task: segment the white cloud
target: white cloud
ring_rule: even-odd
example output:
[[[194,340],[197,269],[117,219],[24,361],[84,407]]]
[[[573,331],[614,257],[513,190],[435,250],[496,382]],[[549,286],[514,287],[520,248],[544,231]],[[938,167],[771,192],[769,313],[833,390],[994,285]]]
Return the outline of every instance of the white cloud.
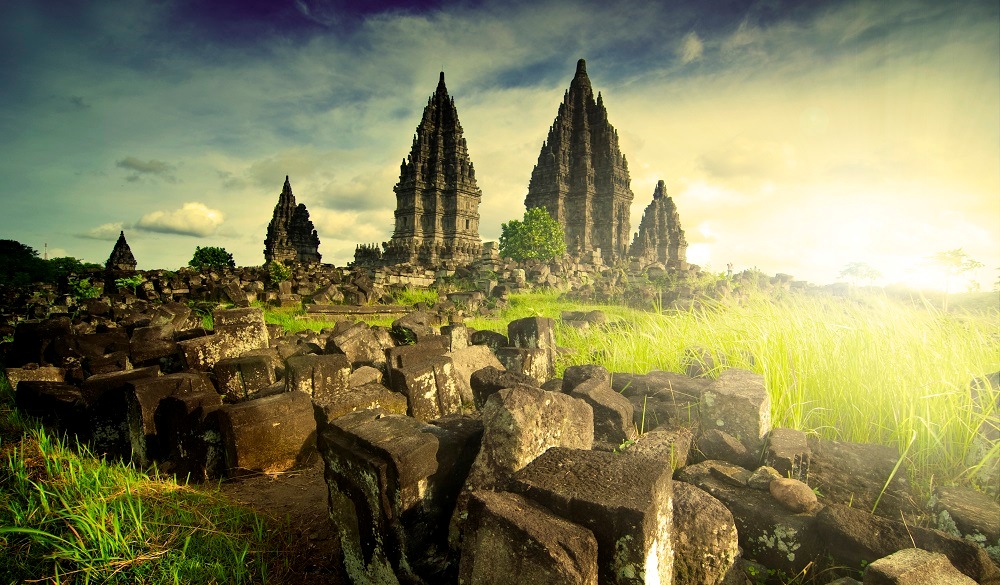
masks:
[[[115,223],[106,223],[78,235],[80,237],[89,239],[111,241],[116,241],[120,234],[124,229],[123,223],[119,222]]]
[[[204,237],[214,234],[224,220],[224,215],[220,210],[208,208],[205,204],[197,202],[186,202],[180,209],[169,211],[156,211],[146,214],[137,222],[136,227],[147,231],[163,233]]]
[[[678,49],[678,55],[681,59],[682,63],[687,64],[702,58],[704,51],[704,45],[701,39],[696,32],[691,31],[684,36]]]

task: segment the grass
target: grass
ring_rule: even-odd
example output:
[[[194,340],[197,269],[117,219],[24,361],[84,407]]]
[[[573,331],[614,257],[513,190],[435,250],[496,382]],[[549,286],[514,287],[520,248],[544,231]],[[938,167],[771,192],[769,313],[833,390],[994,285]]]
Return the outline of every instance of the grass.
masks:
[[[284,570],[278,549],[284,546],[270,534],[265,519],[242,507],[232,505],[214,490],[188,487],[175,481],[146,474],[124,464],[102,461],[74,442],[54,437],[32,421],[22,417],[13,408],[9,383],[0,375],[0,502],[0,551],[0,583],[31,582],[64,583],[261,583]]]

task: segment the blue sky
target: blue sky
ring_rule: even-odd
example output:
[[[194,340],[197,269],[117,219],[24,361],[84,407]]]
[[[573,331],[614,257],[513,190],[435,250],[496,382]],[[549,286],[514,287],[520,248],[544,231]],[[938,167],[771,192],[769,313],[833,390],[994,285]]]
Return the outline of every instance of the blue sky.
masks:
[[[340,0],[21,2],[7,6],[0,28],[0,191],[6,221],[0,237],[95,262],[104,262],[123,228],[141,268],[177,268],[188,261],[196,246],[224,246],[240,265],[260,265],[266,226],[286,175],[317,226],[324,260],[342,265],[352,259],[355,243],[382,242],[391,236],[394,184],[424,106],[442,69],[459,113],[483,194],[481,236],[497,240],[501,223],[521,216],[529,175],[579,58],[586,58],[593,87],[602,94],[631,169],[634,231],[659,179],[665,180],[691,244],[690,259],[715,269],[755,267],[821,283],[833,282],[846,263],[864,261],[883,272],[887,282],[936,283],[926,257],[958,246],[988,266],[976,276],[988,288],[1000,266],[1000,17],[997,2],[597,2],[490,0],[363,3]]]

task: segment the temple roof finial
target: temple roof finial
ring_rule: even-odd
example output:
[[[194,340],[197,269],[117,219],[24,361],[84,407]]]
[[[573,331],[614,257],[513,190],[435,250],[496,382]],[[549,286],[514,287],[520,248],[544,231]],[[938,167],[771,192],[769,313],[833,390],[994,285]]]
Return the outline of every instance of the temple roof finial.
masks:
[[[586,63],[585,59],[580,58],[577,64],[576,76],[582,76],[580,75],[587,76]]]

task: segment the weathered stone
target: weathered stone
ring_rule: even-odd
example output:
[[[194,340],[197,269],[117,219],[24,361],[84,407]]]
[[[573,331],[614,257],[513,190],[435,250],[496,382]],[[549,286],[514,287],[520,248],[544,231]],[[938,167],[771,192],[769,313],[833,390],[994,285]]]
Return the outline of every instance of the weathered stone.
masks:
[[[218,361],[236,354],[227,336],[215,334],[177,342],[177,346],[181,351],[185,365],[189,370],[208,371],[212,369]]]
[[[733,515],[723,504],[702,489],[682,481],[673,482],[673,519],[672,542],[674,558],[674,585],[700,585],[723,584],[739,555],[738,535]]]
[[[218,461],[222,452],[218,452],[219,442],[216,435],[212,437],[207,436],[205,420],[207,414],[213,412],[222,405],[222,397],[213,390],[204,390],[199,392],[181,393],[163,398],[158,405],[154,414],[154,419],[161,460],[165,462],[159,468],[183,478],[199,481],[220,473]],[[215,453],[209,453],[214,449]]]
[[[863,563],[870,563],[903,549],[913,547],[944,554],[958,570],[980,583],[1000,584],[1000,568],[989,557],[985,550],[973,543],[937,530],[927,529],[871,514],[861,509],[838,504],[830,504],[817,514],[819,529],[828,551],[836,563],[848,566],[859,566]]]
[[[180,348],[174,338],[174,332],[173,325],[162,325],[136,328],[133,332],[130,342],[129,349],[132,363],[138,365],[151,365],[157,363],[161,359],[175,356],[180,352]]]
[[[637,434],[633,421],[632,404],[622,395],[613,391],[610,385],[610,375],[607,370],[600,366],[572,366],[567,368],[563,378],[562,389],[571,395],[582,399],[590,405],[594,412],[594,420],[595,440],[618,445],[636,438]]]
[[[393,321],[390,332],[399,344],[413,344],[424,340],[429,337],[438,336],[440,331],[436,328],[440,325],[440,318],[434,313],[427,311],[415,311]]]
[[[16,391],[19,381],[26,381],[64,382],[66,373],[64,368],[49,366],[27,369],[29,368],[6,368],[5,373],[12,390]]]
[[[325,462],[331,518],[339,531],[345,568],[354,583],[412,583],[439,582],[441,573],[449,568],[447,541],[447,521],[475,451],[466,447],[477,442],[478,436],[420,422],[410,417],[384,414],[370,410],[351,413],[319,426],[318,446]]]
[[[697,448],[696,452],[698,456],[695,460],[720,460],[729,462],[742,467],[750,468],[755,467],[755,458],[740,441],[731,435],[718,429],[711,428],[699,435],[696,442]]]
[[[393,391],[379,383],[373,382],[352,388],[350,392],[338,395],[328,402],[323,404],[316,404],[315,408],[323,410],[327,421],[335,419],[352,412],[369,409],[374,410],[379,410],[387,414],[407,415],[409,407],[407,397],[401,393]]]
[[[351,372],[349,379],[349,387],[354,388],[372,383],[381,383],[383,378],[383,371],[370,366],[361,366]]]
[[[326,355],[303,355],[290,357],[287,361],[286,378],[286,387],[288,391],[297,391],[311,397],[313,401],[319,404],[328,404],[336,400],[338,396],[348,393],[350,389],[350,382],[351,366],[346,357],[340,354],[330,354]]]
[[[670,269],[687,270],[686,255],[687,243],[676,206],[667,193],[664,181],[660,179],[656,186],[651,203],[646,207],[638,230],[633,239],[629,252],[631,258],[639,261],[641,266],[645,266],[656,263],[664,265]]]
[[[463,324],[454,324],[441,327],[441,334],[447,339],[449,352],[455,352],[466,348],[470,346],[470,333],[468,328]]]
[[[808,442],[811,453],[809,475],[809,483],[824,495],[824,502],[848,504],[860,509],[875,510],[877,514],[893,519],[919,511],[910,495],[906,478],[907,472],[905,462],[896,468],[899,457],[898,449],[889,446],[833,441],[809,436]]]
[[[474,372],[469,379],[473,394],[476,409],[482,410],[489,396],[498,391],[505,388],[512,388],[519,385],[525,385],[532,386],[538,383],[532,378],[521,373],[504,370],[501,364],[501,367],[487,366]]]
[[[568,251],[573,255],[599,250],[611,264],[626,257],[630,230],[629,208],[634,197],[630,189],[627,163],[619,148],[617,132],[609,123],[606,109],[599,95],[596,102],[584,61],[580,59],[577,65],[576,73],[542,148],[532,173],[525,204],[527,208],[544,208],[563,228]]]
[[[42,365],[52,365],[56,361],[51,354],[50,347],[54,340],[72,334],[72,323],[66,316],[39,321],[22,321],[16,324],[13,344],[5,360],[7,364],[13,367],[20,366],[31,363]]]
[[[532,379],[534,385],[540,386],[550,379],[552,371],[549,355],[544,349],[530,349],[510,347],[503,347],[495,350],[495,355],[506,370],[524,375]]]
[[[598,569],[600,581],[610,583],[671,583],[673,578],[672,524],[673,520],[671,470],[659,462],[639,457],[593,451],[552,447],[513,476],[511,489],[542,504],[556,514],[591,530],[598,542]]]
[[[975,539],[982,538],[988,546],[1000,546],[1000,505],[988,495],[968,487],[957,486],[955,487],[938,487],[935,492],[937,502],[934,508],[938,515],[939,528],[944,529],[949,520],[954,523],[954,528],[963,536]]]
[[[638,436],[634,443],[627,447],[626,452],[630,454],[660,461],[671,466],[674,471],[686,465],[692,442],[692,435],[689,429],[682,427],[675,429],[668,429],[661,427]]]
[[[326,353],[338,352],[346,355],[354,368],[358,368],[362,366],[371,366],[384,371],[386,364],[386,358],[384,349],[369,327],[363,323],[358,323],[343,331],[330,336],[326,346]]]
[[[755,469],[747,481],[748,487],[762,491],[770,491],[771,481],[782,478],[778,471],[771,467],[766,466],[762,466]]]
[[[764,461],[766,465],[773,467],[783,476],[803,480],[808,476],[811,452],[808,445],[806,434],[802,431],[784,428],[773,428],[769,434],[764,455]]]
[[[696,346],[685,349],[682,360],[686,375],[692,378],[707,378],[719,368],[718,364],[711,351],[705,348]]]
[[[762,376],[745,370],[729,369],[723,372],[703,394],[700,406],[702,429],[718,429],[735,437],[752,453],[761,447],[764,438],[771,429],[770,407],[771,403]]]
[[[956,569],[943,554],[930,552],[916,548],[908,548],[896,552],[886,557],[876,560],[865,568],[864,585],[974,585],[976,582]]]
[[[512,347],[528,349],[542,349],[545,353],[547,368],[544,373],[544,381],[554,376],[555,370],[555,357],[557,350],[555,339],[554,319],[545,317],[529,317],[508,322],[508,336],[509,342]]]
[[[495,352],[499,348],[509,346],[509,339],[503,334],[488,330],[478,330],[471,333],[470,340],[473,345],[485,345]]]
[[[816,560],[823,550],[816,523],[816,517],[808,514],[794,514],[784,508],[768,493],[751,488],[745,484],[751,473],[743,469],[746,477],[741,484],[723,478],[733,474],[724,462],[706,461],[677,470],[677,479],[696,485],[723,503],[732,513],[736,524],[739,541],[744,557],[757,561],[770,569],[781,570],[788,574],[797,574]]]
[[[297,205],[287,175],[284,184],[267,230],[264,253],[265,262],[320,262],[321,254],[317,251],[320,241],[304,204]]]
[[[222,359],[214,365],[214,371],[218,381],[219,391],[232,401],[239,401],[249,399],[275,382],[276,376],[272,361],[266,357],[261,355]]]
[[[290,470],[305,463],[315,451],[315,435],[316,427],[310,395],[300,392],[292,391],[235,404],[225,405],[216,411],[224,447],[226,466],[231,474],[238,474],[250,471],[266,472],[270,473]]]
[[[33,380],[21,380],[15,392],[15,405],[27,415],[38,418],[47,426],[53,429],[57,435],[63,433],[74,435],[85,441],[89,435],[87,405],[81,392],[74,386],[62,382]]]
[[[374,246],[356,251],[356,263],[405,264],[438,268],[442,263],[466,264],[479,258],[482,248],[479,232],[479,206],[482,194],[476,183],[475,172],[467,150],[466,143],[453,99],[449,97],[442,72],[435,92],[429,99],[415,132],[410,155],[401,164],[399,181],[394,187],[397,202],[394,231],[391,240],[383,245],[384,251],[380,256]]]
[[[454,373],[462,400],[463,406],[479,408],[475,404],[476,400],[471,385],[471,379],[474,373],[485,368],[504,369],[502,365],[493,352],[484,346],[467,346],[461,349],[451,351],[447,354],[452,360],[454,368]]]
[[[168,397],[194,394],[207,397],[214,393],[218,396],[207,374],[199,372],[184,372],[155,377],[146,377],[130,380],[126,383],[125,397],[132,460],[143,468],[154,460],[160,459],[162,455],[160,443],[156,433],[155,414],[162,400]]]
[[[248,308],[220,309],[213,312],[214,325],[216,334],[229,342],[230,350],[223,357],[238,357],[252,350],[268,348],[269,342],[267,326],[264,321],[262,308],[254,307]]]
[[[629,398],[633,405],[636,426],[649,430],[661,426],[672,428],[680,426],[697,427],[699,423],[698,405],[704,392],[711,384],[710,380],[695,378],[671,372],[654,371],[644,375],[621,373],[614,373],[612,377],[612,389]]]
[[[462,412],[463,408],[460,386],[451,358],[444,356],[438,356],[422,362],[396,369],[393,374],[393,389],[405,395],[409,404],[409,415],[426,422],[448,414]]]
[[[519,585],[525,583],[542,583],[556,585],[597,585],[597,542],[590,530],[556,516],[544,507],[520,495],[504,492],[479,491],[473,493],[470,500],[461,557],[460,583],[472,585]]]
[[[801,481],[791,478],[776,478],[769,485],[769,492],[781,505],[795,513],[801,513],[815,510],[819,504],[816,495],[808,485]]]
[[[393,379],[395,371],[406,366],[412,366],[438,356],[444,356],[448,351],[442,337],[435,337],[428,340],[422,341],[415,344],[392,347],[385,350],[387,366],[387,383],[392,387],[395,383]]]
[[[82,365],[84,369],[89,375],[102,374],[113,372],[124,371],[132,369],[128,351],[118,351],[100,356],[84,358]]]

